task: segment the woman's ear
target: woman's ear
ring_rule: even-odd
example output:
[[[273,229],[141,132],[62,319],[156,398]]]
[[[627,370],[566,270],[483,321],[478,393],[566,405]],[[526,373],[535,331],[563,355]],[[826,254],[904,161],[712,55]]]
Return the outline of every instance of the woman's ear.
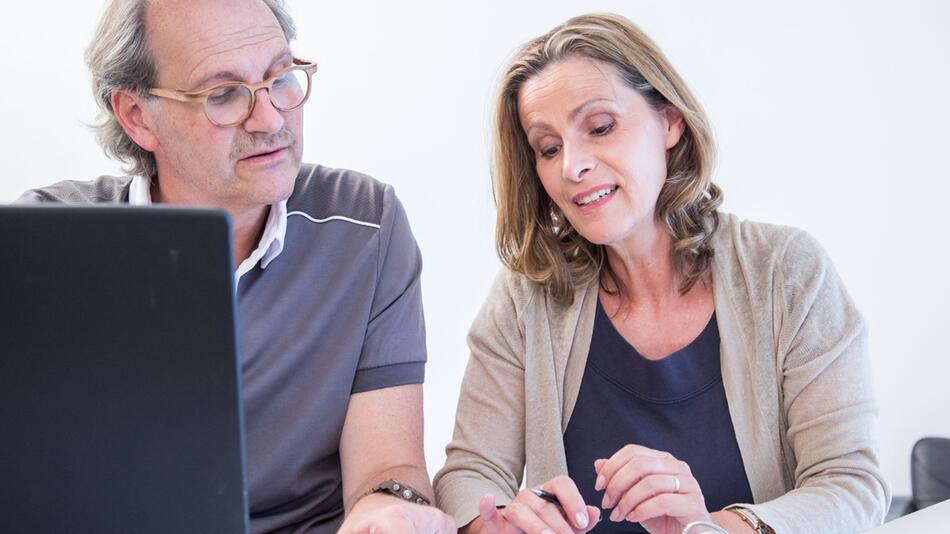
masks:
[[[668,150],[676,146],[682,136],[685,126],[685,122],[681,111],[673,105],[666,105],[663,110],[662,114],[665,120],[666,130],[665,148]]]
[[[145,106],[144,97],[137,93],[122,89],[114,91],[111,98],[112,109],[116,118],[128,136],[142,149],[153,153],[158,147],[158,139],[151,126]]]

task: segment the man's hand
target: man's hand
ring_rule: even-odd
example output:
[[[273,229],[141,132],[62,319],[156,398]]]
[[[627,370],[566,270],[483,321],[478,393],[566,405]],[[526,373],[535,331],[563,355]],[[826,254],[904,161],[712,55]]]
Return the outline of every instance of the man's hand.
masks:
[[[394,496],[382,494],[371,494],[359,500],[347,516],[339,532],[343,534],[443,534],[456,532],[456,527],[453,519],[435,507],[416,504],[404,501]]]

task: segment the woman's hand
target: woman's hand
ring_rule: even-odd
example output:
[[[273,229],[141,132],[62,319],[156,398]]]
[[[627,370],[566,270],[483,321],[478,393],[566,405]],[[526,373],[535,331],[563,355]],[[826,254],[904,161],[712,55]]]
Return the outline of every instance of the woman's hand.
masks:
[[[595,491],[606,490],[601,507],[605,509],[613,508],[609,520],[617,522],[625,520],[638,522],[648,531],[655,534],[679,534],[684,526],[694,521],[711,521],[699,484],[692,475],[689,466],[668,453],[636,445],[627,445],[614,454],[610,459],[595,460],[595,470],[598,474],[595,484]]]
[[[561,506],[546,501],[527,488],[522,490],[508,506],[502,509],[497,509],[493,495],[484,495],[479,505],[481,528],[471,529],[489,534],[571,534],[584,533],[592,529],[600,519],[600,509],[585,504],[574,482],[566,476],[559,476],[536,487],[557,496]]]

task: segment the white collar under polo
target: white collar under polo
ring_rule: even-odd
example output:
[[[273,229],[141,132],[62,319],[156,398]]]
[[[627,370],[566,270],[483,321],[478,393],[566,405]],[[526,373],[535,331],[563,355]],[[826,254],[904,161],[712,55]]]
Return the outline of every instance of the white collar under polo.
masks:
[[[236,280],[249,271],[260,261],[262,270],[281,253],[283,249],[287,225],[287,200],[278,203],[272,204],[264,229],[257,247],[238,267],[235,273]],[[143,176],[134,176],[131,182],[129,193],[129,204],[133,206],[147,206],[152,204],[150,189],[150,181]]]

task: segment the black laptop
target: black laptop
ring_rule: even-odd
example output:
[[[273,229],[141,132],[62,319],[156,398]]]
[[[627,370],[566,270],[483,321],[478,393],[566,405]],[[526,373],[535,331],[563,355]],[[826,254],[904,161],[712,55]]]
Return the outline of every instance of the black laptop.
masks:
[[[161,207],[112,207],[0,206],[0,533],[246,533],[247,519],[239,366],[237,354],[234,283],[229,218],[222,211]]]

